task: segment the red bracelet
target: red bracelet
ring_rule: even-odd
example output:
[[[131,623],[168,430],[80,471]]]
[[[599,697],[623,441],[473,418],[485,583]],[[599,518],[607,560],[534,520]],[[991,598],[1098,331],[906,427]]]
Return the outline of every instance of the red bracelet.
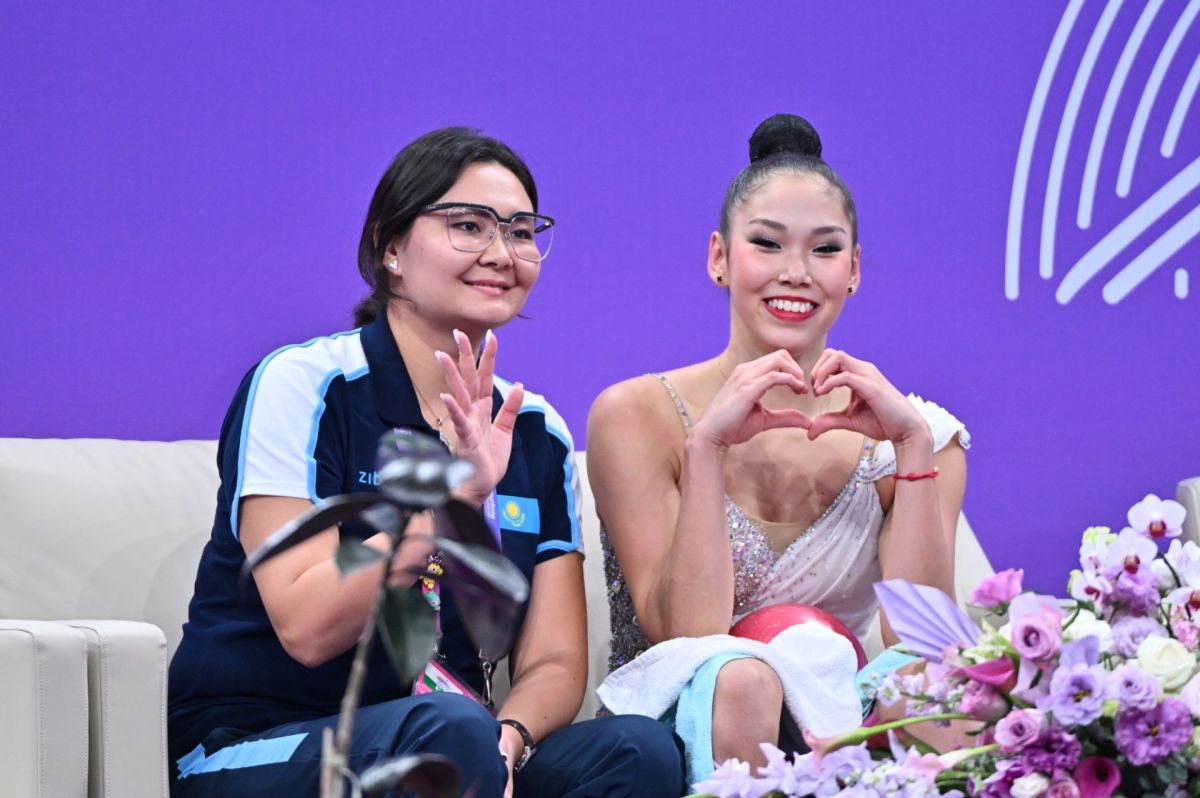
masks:
[[[893,474],[894,480],[914,481],[938,477],[939,469],[935,466],[932,470],[925,472],[916,472],[904,474]]]

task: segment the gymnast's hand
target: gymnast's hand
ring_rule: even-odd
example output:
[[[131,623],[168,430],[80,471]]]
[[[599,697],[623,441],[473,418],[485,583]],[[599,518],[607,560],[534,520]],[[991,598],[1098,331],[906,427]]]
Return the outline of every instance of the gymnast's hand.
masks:
[[[851,392],[850,402],[844,410],[822,414],[812,419],[808,429],[808,436],[811,441],[828,430],[843,429],[860,433],[876,440],[888,440],[898,445],[930,436],[928,425],[918,411],[882,374],[874,364],[851,357],[842,351],[827,348],[813,365],[812,376],[813,391],[816,396],[823,396],[840,387],[848,387]]]
[[[465,334],[456,330],[454,336],[458,351],[457,363],[450,355],[439,351],[436,356],[444,371],[449,392],[440,396],[446,406],[458,442],[454,454],[474,466],[475,472],[454,491],[463,500],[476,505],[482,504],[507,470],[516,418],[522,403],[524,391],[520,383],[515,384],[494,419],[492,415],[493,372],[497,347],[497,339],[489,330],[477,368],[469,340]]]
[[[694,425],[692,434],[722,449],[747,441],[759,433],[769,429],[789,427],[807,428],[810,423],[809,416],[795,409],[770,410],[764,407],[761,401],[764,395],[773,388],[784,385],[797,395],[810,393],[803,371],[786,350],[780,350],[735,367]]]

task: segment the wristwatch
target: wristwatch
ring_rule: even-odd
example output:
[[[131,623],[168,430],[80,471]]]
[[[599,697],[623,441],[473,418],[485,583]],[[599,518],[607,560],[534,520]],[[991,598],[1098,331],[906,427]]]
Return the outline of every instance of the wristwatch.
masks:
[[[513,767],[514,773],[520,772],[532,756],[536,753],[537,749],[532,736],[528,730],[523,724],[516,720],[507,718],[499,721],[501,725],[508,725],[515,729],[521,736],[524,744],[524,749],[522,755]]]

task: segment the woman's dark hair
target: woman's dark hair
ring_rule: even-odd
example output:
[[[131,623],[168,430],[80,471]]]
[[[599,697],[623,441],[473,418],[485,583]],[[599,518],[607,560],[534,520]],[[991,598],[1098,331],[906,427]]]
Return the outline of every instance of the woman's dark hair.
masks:
[[[855,204],[849,189],[834,171],[821,157],[822,147],[820,137],[810,123],[799,116],[788,114],[777,114],[763,121],[754,131],[749,142],[750,163],[736,176],[727,189],[721,211],[719,231],[723,239],[728,239],[730,220],[733,210],[768,179],[778,173],[813,174],[823,177],[841,196],[843,206],[851,225],[852,242],[857,244],[857,216]]]
[[[466,167],[476,162],[495,162],[512,172],[523,186],[532,203],[534,212],[538,207],[538,196],[534,180],[525,162],[507,145],[476,130],[460,127],[450,127],[434,131],[417,138],[398,153],[382,177],[371,200],[361,235],[358,253],[358,270],[372,292],[353,309],[355,326],[368,324],[385,309],[389,299],[399,296],[390,288],[389,272],[383,264],[383,256],[392,241],[406,234],[423,208],[436,201],[452,187]]]

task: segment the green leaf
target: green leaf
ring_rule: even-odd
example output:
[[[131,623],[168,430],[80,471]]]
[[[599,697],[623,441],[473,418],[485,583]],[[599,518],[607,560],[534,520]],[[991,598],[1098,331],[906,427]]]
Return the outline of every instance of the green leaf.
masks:
[[[912,732],[910,729],[897,730],[897,736],[917,749],[918,752],[923,755],[930,754],[937,756],[940,752],[931,745]]]
[[[389,790],[401,787],[406,788],[422,798],[453,798],[457,795],[460,779],[457,769],[449,758],[435,754],[406,755],[374,764],[361,774],[360,783],[364,794],[368,796],[381,795]]]
[[[398,678],[402,684],[409,684],[421,674],[433,653],[436,640],[436,614],[422,594],[417,589],[388,588],[378,620],[378,624],[383,644]]]
[[[355,571],[372,565],[387,558],[386,554],[355,539],[347,539],[340,543],[335,553],[335,561],[340,573],[344,577]]]

